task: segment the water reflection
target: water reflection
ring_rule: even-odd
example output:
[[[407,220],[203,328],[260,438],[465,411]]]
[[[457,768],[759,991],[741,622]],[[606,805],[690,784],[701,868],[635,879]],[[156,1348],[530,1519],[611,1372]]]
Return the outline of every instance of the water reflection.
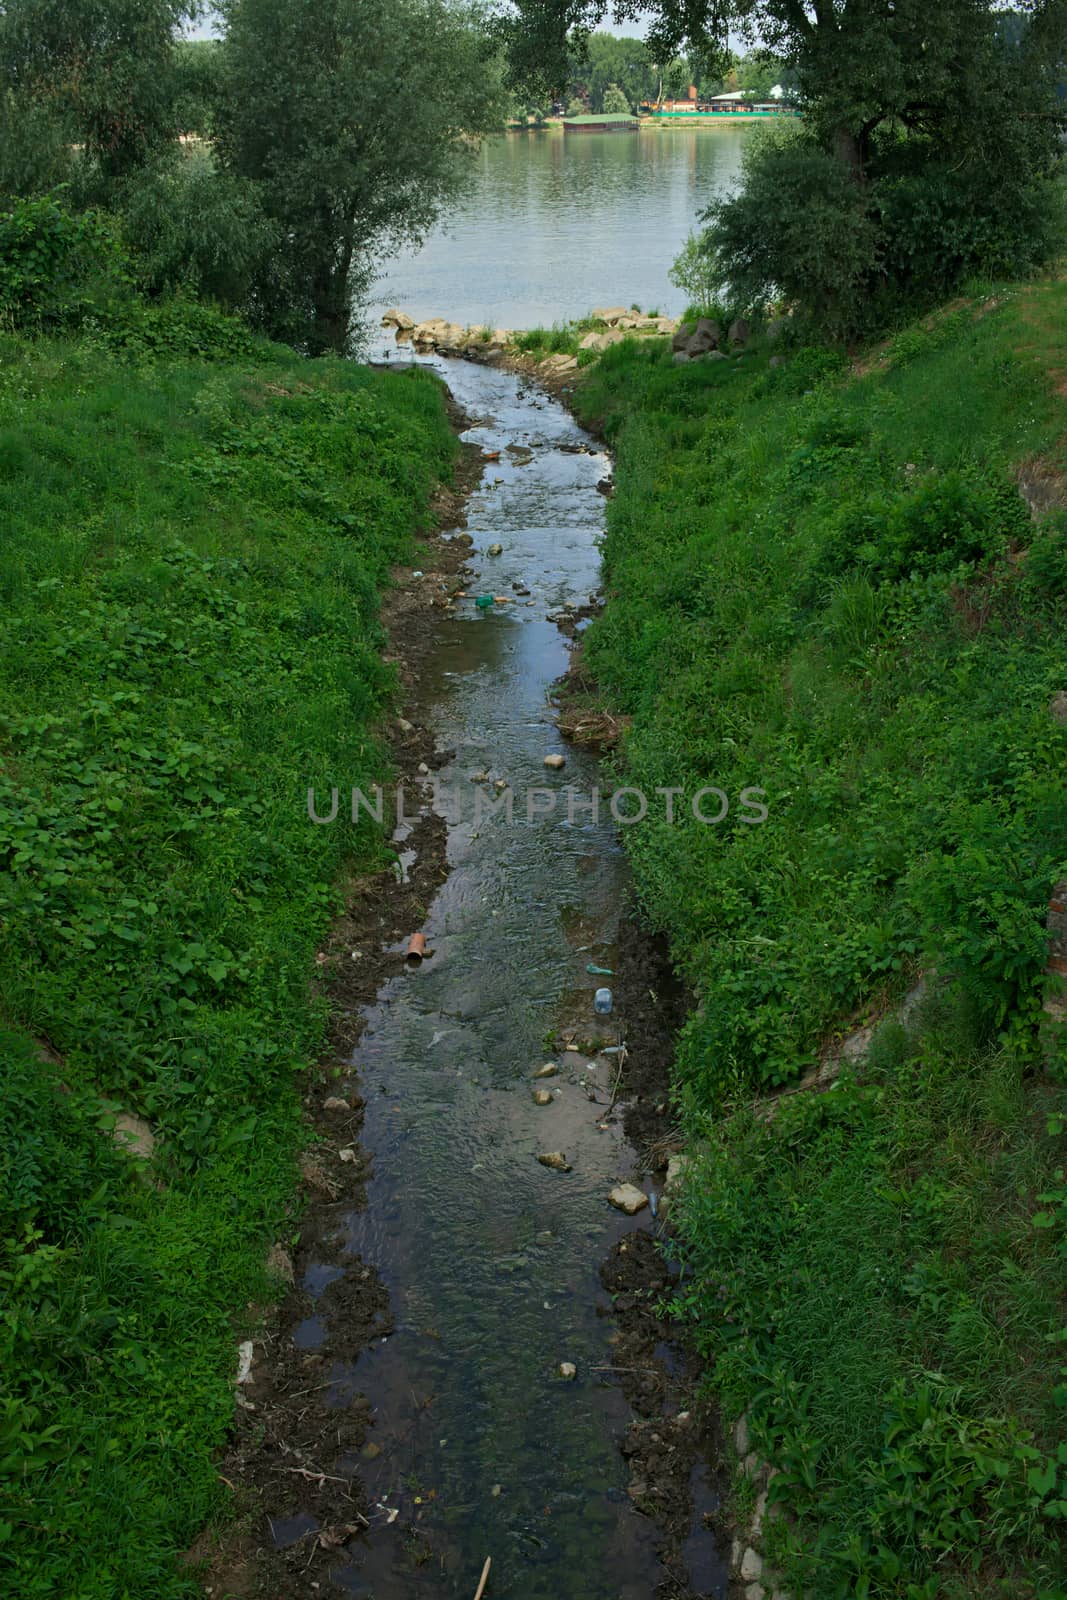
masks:
[[[530,328],[581,315],[597,305],[633,304],[675,315],[684,309],[685,296],[668,282],[668,268],[703,211],[717,195],[735,187],[739,179],[742,151],[753,130],[744,126],[649,131],[615,135],[545,133],[509,135],[487,142],[478,153],[470,191],[418,252],[405,252],[388,261],[376,290],[384,304],[396,304],[421,317],[443,315],[465,324]]]

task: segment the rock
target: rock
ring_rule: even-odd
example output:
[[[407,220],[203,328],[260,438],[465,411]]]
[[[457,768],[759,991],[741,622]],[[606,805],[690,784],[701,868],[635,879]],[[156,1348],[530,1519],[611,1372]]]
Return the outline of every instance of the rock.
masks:
[[[238,1369],[235,1381],[237,1385],[248,1385],[252,1380],[251,1370],[254,1347],[252,1340],[247,1340],[238,1345]]]
[[[742,1469],[745,1476],[749,1478],[755,1478],[759,1475],[761,1468],[761,1464],[760,1459],[755,1451],[750,1451],[745,1457],[742,1464]]]
[[[553,753],[543,757],[543,765],[550,770],[562,770],[566,764],[566,758],[561,754],[557,753]]]
[[[768,1494],[765,1489],[758,1494],[750,1527],[750,1536],[757,1539],[762,1532],[763,1522],[767,1507]]]
[[[540,1164],[550,1169],[565,1172],[572,1170],[563,1153],[558,1151],[538,1153],[537,1159]]]
[[[282,1245],[277,1242],[271,1246],[266,1259],[266,1266],[268,1273],[283,1280],[290,1285],[295,1284],[295,1272],[292,1258]]]
[[[342,1163],[349,1164],[354,1164],[358,1162],[359,1158],[357,1150],[353,1147],[347,1147],[339,1151],[339,1159]]]
[[[1052,720],[1056,725],[1067,726],[1067,691],[1061,690],[1052,696],[1049,705],[1049,714]]]
[[[414,732],[414,725],[409,721],[402,717],[397,717],[395,721],[395,725],[399,733],[406,735]]]
[[[690,1158],[681,1153],[670,1156],[668,1160],[664,1189],[668,1193],[673,1193],[683,1184],[686,1172],[690,1162]]]
[[[677,352],[684,351],[689,339],[696,333],[696,324],[692,322],[681,322],[672,338],[672,349]]]
[[[780,316],[769,320],[766,329],[766,337],[769,342],[777,342],[789,326],[790,319],[784,316]]]
[[[534,1079],[544,1079],[553,1077],[558,1075],[559,1067],[554,1063],[547,1063],[535,1071],[533,1075]]]
[[[751,330],[749,322],[742,318],[737,318],[730,326],[728,333],[728,340],[731,345],[746,345],[751,337]]]
[[[541,1107],[545,1107],[551,1105],[555,1098],[551,1091],[544,1089],[536,1089],[532,1091],[532,1097],[535,1104]]]
[[[493,781],[493,787],[496,792],[503,792],[509,788],[509,783],[507,779],[503,778],[499,778]]]
[[[747,1586],[744,1593],[744,1600],[765,1600],[765,1591],[762,1585],[757,1582]]]
[[[620,342],[625,338],[625,334],[616,328],[606,332],[588,332],[579,343],[579,348],[583,350],[589,350],[595,353],[601,353],[611,346]]]
[[[742,1458],[748,1454],[750,1446],[747,1417],[743,1414],[736,1423],[734,1431],[734,1442],[737,1455]]]
[[[487,548],[487,555],[493,557],[500,556],[503,552],[503,546],[499,543],[494,543]]]
[[[707,318],[699,319],[691,336],[684,346],[690,357],[707,353],[717,348],[722,343],[722,331],[719,324]]]
[[[133,1114],[123,1113],[116,1118],[112,1136],[116,1145],[127,1154],[142,1160],[151,1160],[155,1147],[155,1138],[147,1121]]]
[[[763,1566],[762,1557],[750,1546],[745,1551],[741,1561],[740,1574],[743,1581],[748,1582],[756,1581],[761,1577]]]
[[[678,350],[673,354],[672,359],[673,365],[678,365],[687,364],[691,359],[688,353],[683,350]]]
[[[436,340],[437,349],[443,353],[457,353],[462,351],[468,342],[467,331],[458,324],[446,322],[441,329]]]
[[[404,312],[396,308],[391,308],[385,312],[382,318],[382,326],[387,327],[391,326],[404,331],[412,331],[415,326],[414,320]]]
[[[769,362],[769,368],[776,370],[786,365],[785,358],[781,356],[777,355],[772,357]]]
[[[445,319],[439,317],[427,319],[417,324],[411,331],[413,343],[417,346],[432,348],[437,344],[441,334],[449,325]]]
[[[631,307],[616,306],[607,308],[598,308],[591,311],[591,316],[612,326],[617,323],[623,318],[631,315]]]
[[[576,370],[578,365],[576,357],[561,352],[550,356],[540,363],[541,370],[551,375],[558,375],[571,370]]]
[[[423,776],[426,776],[430,774],[430,767],[424,762],[420,762],[417,769],[418,773]]]
[[[629,1215],[635,1215],[649,1205],[647,1193],[631,1184],[627,1183],[618,1186],[609,1193],[608,1198],[611,1205]]]
[[[351,1108],[347,1100],[337,1096],[330,1096],[325,1099],[323,1103],[323,1110],[331,1112],[348,1112]]]
[[[577,1369],[574,1363],[564,1361],[559,1364],[558,1371],[560,1378],[566,1381],[571,1381],[575,1379],[577,1375]]]

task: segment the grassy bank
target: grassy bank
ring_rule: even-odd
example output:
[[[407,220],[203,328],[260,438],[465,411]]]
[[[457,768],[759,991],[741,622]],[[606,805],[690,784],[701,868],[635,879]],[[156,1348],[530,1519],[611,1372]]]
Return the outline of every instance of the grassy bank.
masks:
[[[0,1019],[0,1371],[0,1589],[9,1594],[102,1600],[196,1592],[175,1561],[224,1496],[212,1460],[232,1417],[237,1338],[247,1303],[270,1293],[262,1262],[295,1190],[300,1073],[324,1045],[327,1016],[312,984],[316,948],[330,920],[342,860],[368,860],[382,848],[366,825],[310,826],[306,790],[380,781],[387,759],[373,729],[392,691],[377,620],[378,595],[454,456],[439,388],[425,373],[378,374],[339,362],[306,363],[199,309],[138,313],[77,343],[0,338]],[[120,1111],[147,1118],[157,1142],[149,1175],[115,1146],[109,1131]]]
[[[609,606],[588,637],[587,660],[614,708],[634,718],[623,756],[627,783],[682,790],[671,826],[661,804],[626,834],[642,900],[697,998],[677,1054],[677,1098],[693,1157],[679,1210],[685,1273],[678,1311],[692,1321],[730,1418],[745,1413],[752,1449],[775,1467],[764,1544],[790,1587],[822,1596],[1061,1595],[1067,1510],[1064,1126],[1067,1068],[1062,1046],[1049,1070],[1039,1036],[1050,892],[1067,868],[1067,729],[1049,713],[1053,696],[1067,687],[1067,514],[1058,508],[1066,437],[1067,285],[1051,282],[960,305],[902,335],[854,371],[826,351],[799,351],[773,370],[759,348],[742,360],[672,367],[668,351],[610,349],[577,392],[578,410],[602,423],[619,456],[605,554]],[[925,999],[878,1030],[869,1058],[826,1092],[791,1096],[769,1122],[753,1112],[759,1097],[795,1082],[860,1022],[888,1017],[923,973]],[[716,826],[695,821],[688,800],[713,785],[730,807]],[[765,823],[740,803],[744,788],[764,789]],[[1020,473],[1048,512],[1035,520],[1019,492]],[[756,1487],[742,1476],[735,1507],[742,1524]]]

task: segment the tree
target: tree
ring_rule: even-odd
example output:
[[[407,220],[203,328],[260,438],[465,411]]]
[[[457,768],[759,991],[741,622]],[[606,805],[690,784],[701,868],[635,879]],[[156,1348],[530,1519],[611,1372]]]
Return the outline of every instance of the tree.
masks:
[[[640,39],[619,37],[596,31],[586,40],[584,48],[571,53],[569,85],[574,89],[587,91],[593,111],[605,110],[604,97],[612,84],[622,90],[630,105],[635,106],[652,93],[655,87],[655,77],[646,47]]]
[[[265,326],[317,353],[347,348],[354,303],[370,281],[376,262],[388,247],[421,239],[461,184],[476,138],[502,124],[504,93],[474,11],[445,0],[225,0],[224,94],[217,113],[217,146],[226,169],[258,184],[266,216],[280,229],[284,243],[257,293]]]
[[[602,97],[602,110],[606,113],[615,113],[630,114],[632,109],[626,96],[620,87],[613,83],[608,86]]]
[[[15,116],[30,115],[49,122],[69,144],[78,144],[85,159],[109,182],[127,175],[155,155],[176,133],[175,33],[193,9],[194,0],[0,0],[0,71],[4,93]]]

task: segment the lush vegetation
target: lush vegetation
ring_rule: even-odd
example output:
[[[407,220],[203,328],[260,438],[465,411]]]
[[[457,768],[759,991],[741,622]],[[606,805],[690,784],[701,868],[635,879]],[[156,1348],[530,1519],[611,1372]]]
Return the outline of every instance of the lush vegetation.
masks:
[[[307,363],[190,301],[148,305],[131,295],[121,270],[88,287],[71,261],[102,263],[93,229],[39,204],[19,208],[0,231],[0,299],[6,320],[54,332],[0,337],[0,596],[0,1057],[0,1590],[90,1600],[196,1592],[176,1563],[223,1496],[212,1460],[230,1425],[240,1308],[269,1292],[262,1263],[291,1203],[301,1131],[298,1076],[324,1047],[326,1010],[313,991],[314,955],[333,914],[342,861],[375,862],[377,829],[308,826],[307,787],[381,780],[386,758],[374,730],[393,688],[379,651],[378,597],[391,563],[405,555],[435,478],[448,472],[454,448],[437,384],[424,373],[380,374],[340,362]],[[150,1169],[117,1148],[110,1134],[119,1112],[147,1118],[157,1141]]]
[[[685,57],[674,54],[658,62],[646,40],[597,31],[571,39],[564,75],[551,92],[530,97],[519,94],[513,102],[513,114],[543,120],[554,104],[573,113],[636,112],[643,102],[686,97],[690,85],[696,87],[701,97],[739,90],[764,99],[777,84],[791,89],[795,77],[785,63],[766,50],[740,57],[729,50],[714,55],[708,62],[696,51]]]
[[[229,0],[219,8],[226,30],[222,41],[193,44],[180,40],[180,26],[198,9],[195,0],[8,0],[0,9],[0,200],[62,197],[70,212],[105,211],[127,242],[141,289],[153,296],[181,290],[239,312],[258,329],[312,353],[348,351],[374,266],[399,241],[417,241],[463,184],[479,136],[503,123],[501,80],[475,9],[447,0]],[[415,38],[433,39],[434,51],[410,49]]]
[[[680,1214],[685,1275],[678,1310],[692,1321],[730,1415],[747,1412],[753,1447],[779,1470],[770,1497],[797,1520],[771,1523],[770,1544],[796,1589],[826,1596],[1059,1595],[1067,1514],[1064,1126],[1067,1054],[1041,1034],[1050,890],[1067,872],[1066,729],[1049,704],[1067,684],[1067,513],[1056,508],[1034,520],[1017,487],[1020,468],[1055,494],[1062,484],[1066,285],[1059,282],[973,298],[900,335],[854,372],[825,349],[799,349],[772,369],[758,342],[742,360],[672,366],[669,354],[626,343],[607,352],[577,392],[579,408],[603,423],[619,454],[605,553],[609,607],[588,633],[587,663],[633,726],[623,753],[627,783],[684,791],[671,827],[658,806],[626,834],[644,910],[667,936],[697,1002],[677,1052],[677,1100],[694,1159]],[[860,1021],[892,1014],[923,973],[926,999],[878,1033],[870,1058],[825,1092],[787,1096],[771,1121],[752,1113],[753,1102],[795,1082]],[[687,798],[706,785],[725,791],[732,809],[717,827],[695,822]],[[747,824],[735,803],[745,786],[765,788],[768,821]]]

